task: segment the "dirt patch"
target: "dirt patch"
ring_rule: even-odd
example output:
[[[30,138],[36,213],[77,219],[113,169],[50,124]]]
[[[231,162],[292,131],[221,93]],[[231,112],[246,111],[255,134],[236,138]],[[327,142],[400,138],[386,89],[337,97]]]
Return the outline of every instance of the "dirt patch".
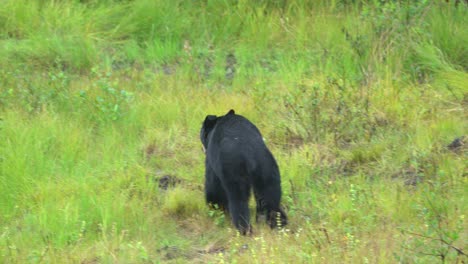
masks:
[[[173,188],[177,185],[181,183],[182,183],[183,180],[175,176],[169,175],[163,175],[165,176],[157,177],[155,179],[158,183],[158,185],[159,189],[166,190],[169,188]]]
[[[163,259],[167,260],[171,260],[179,258],[186,258],[184,259],[191,258],[191,257],[189,253],[185,252],[180,248],[176,246],[164,246],[156,251]]]
[[[423,181],[422,174],[423,173],[422,169],[417,169],[412,166],[410,166],[406,168],[403,168],[399,171],[396,173],[392,175],[392,179],[403,179],[404,181],[404,185],[407,186],[413,186],[413,187],[417,185]]]
[[[461,153],[466,151],[467,149],[466,140],[467,142],[467,137],[465,136],[460,136],[462,137],[455,138],[447,147],[449,150],[458,154],[462,154]]]
[[[225,77],[227,80],[231,80],[234,78],[236,71],[236,69],[237,59],[233,53],[229,53],[226,57],[225,76]]]

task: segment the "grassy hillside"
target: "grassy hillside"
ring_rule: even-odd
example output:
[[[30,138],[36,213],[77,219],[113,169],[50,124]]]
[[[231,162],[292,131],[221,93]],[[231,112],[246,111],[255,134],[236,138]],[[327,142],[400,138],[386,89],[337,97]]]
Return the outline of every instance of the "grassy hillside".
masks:
[[[236,1],[72,0],[52,1],[2,0],[0,11],[0,263],[415,263],[464,263],[468,261],[467,181],[468,25],[467,4],[451,1],[297,1],[275,0]],[[201,123],[207,114],[224,115],[230,108],[257,124],[279,164],[282,176],[283,202],[291,222],[284,230],[272,231],[264,224],[255,224],[253,237],[240,237],[222,214],[205,207],[203,194],[204,158],[199,137]]]

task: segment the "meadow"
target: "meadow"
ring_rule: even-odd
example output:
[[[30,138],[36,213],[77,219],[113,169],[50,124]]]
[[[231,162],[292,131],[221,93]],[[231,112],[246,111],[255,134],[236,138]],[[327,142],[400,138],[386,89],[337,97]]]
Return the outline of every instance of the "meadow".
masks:
[[[193,1],[135,0],[2,0],[0,11],[0,263],[428,263],[468,263],[468,236],[467,123],[468,89],[468,9],[465,1],[252,0]],[[290,224],[279,230],[272,230],[264,223],[253,223],[253,236],[240,236],[233,228],[228,217],[207,207],[204,200],[204,156],[199,137],[202,122],[207,114],[223,115],[231,108],[257,125],[279,164],[282,178],[283,202]]]

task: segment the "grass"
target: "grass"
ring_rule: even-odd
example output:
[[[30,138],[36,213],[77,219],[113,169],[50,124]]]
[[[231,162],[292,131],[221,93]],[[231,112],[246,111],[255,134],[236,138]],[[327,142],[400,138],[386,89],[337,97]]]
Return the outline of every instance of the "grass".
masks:
[[[0,263],[183,263],[187,262],[228,263],[463,263],[467,261],[466,146],[451,150],[447,146],[455,139],[467,135],[466,108],[468,75],[467,70],[467,4],[441,1],[148,1],[22,1],[4,0],[0,13]],[[198,136],[202,120],[208,114],[224,115],[231,108],[256,123],[279,163],[282,176],[283,202],[291,222],[284,230],[272,231],[264,224],[255,224],[253,237],[238,236],[226,216],[205,206],[203,198],[204,158]],[[176,187],[161,188],[159,180],[168,175],[178,179]]]

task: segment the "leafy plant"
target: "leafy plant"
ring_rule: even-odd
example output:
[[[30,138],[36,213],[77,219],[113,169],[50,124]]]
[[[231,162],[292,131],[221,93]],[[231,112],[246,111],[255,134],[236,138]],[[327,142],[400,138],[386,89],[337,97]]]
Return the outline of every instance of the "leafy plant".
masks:
[[[217,226],[224,226],[225,222],[225,213],[217,207],[219,206],[217,205],[213,205],[213,207],[209,209],[208,214],[209,217],[212,218]]]
[[[118,89],[119,84],[117,80],[112,80],[112,73],[108,72],[104,74],[93,68],[93,73],[96,77],[93,87],[99,90],[97,91],[90,91],[90,95],[82,89],[78,95],[95,109],[92,113],[94,114],[96,119],[106,121],[106,120],[113,121],[121,119],[129,109],[129,108],[134,98],[134,94],[123,89]]]

